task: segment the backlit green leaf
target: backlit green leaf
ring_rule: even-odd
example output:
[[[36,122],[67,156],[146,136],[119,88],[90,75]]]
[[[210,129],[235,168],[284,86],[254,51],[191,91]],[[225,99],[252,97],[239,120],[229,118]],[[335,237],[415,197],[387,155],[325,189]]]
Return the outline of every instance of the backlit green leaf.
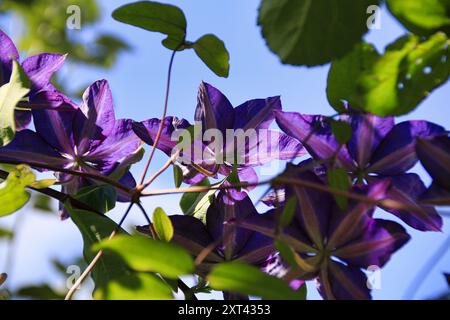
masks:
[[[6,145],[11,142],[15,135],[15,129],[16,131],[14,116],[14,110],[18,103],[29,93],[30,83],[20,65],[15,61],[13,61],[13,68],[10,80],[11,81],[0,88],[0,147]]]
[[[190,274],[194,271],[194,263],[190,254],[180,247],[174,244],[156,240],[137,235],[131,236],[124,236],[120,235],[94,246],[95,250],[107,249],[120,255],[133,270],[144,272],[153,272],[160,273],[162,276],[170,278],[177,278],[178,276]]]
[[[192,46],[200,59],[218,76],[227,78],[229,74],[229,54],[226,48],[224,43],[218,38],[214,35],[210,34],[206,34],[195,42]]]
[[[257,296],[264,299],[275,300],[302,300],[306,297],[301,293],[293,291],[288,285],[287,283],[280,279],[264,273],[257,268],[253,266],[235,262],[220,263],[214,267],[207,277],[211,287],[216,290],[228,291],[248,295]]]
[[[8,215],[13,213],[23,207],[27,203],[30,198],[30,193],[24,189],[35,181],[35,176],[29,167],[22,165],[18,165],[15,169],[10,172],[6,180],[0,184],[0,217]]]
[[[160,240],[163,240],[169,242],[172,238],[174,233],[174,229],[171,221],[164,211],[163,209],[159,207],[155,209],[153,216],[153,226],[157,235]]]

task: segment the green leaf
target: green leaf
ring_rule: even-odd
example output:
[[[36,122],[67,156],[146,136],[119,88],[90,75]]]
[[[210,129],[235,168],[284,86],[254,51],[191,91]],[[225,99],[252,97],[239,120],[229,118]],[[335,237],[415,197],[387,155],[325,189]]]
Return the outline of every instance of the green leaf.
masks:
[[[344,191],[348,191],[350,187],[350,180],[347,173],[344,169],[340,168],[332,168],[327,170],[327,177],[329,185],[333,188],[337,190]],[[346,210],[348,203],[348,197],[335,195],[335,199],[337,203],[341,209]]]
[[[180,207],[182,211],[185,215],[190,215],[195,217],[204,222],[206,222],[206,213],[213,200],[216,190],[210,190],[205,192],[195,193],[185,193],[181,198],[180,203]],[[207,178],[194,186],[209,186],[210,184]]]
[[[155,229],[155,231],[159,239],[165,241],[169,242],[172,238],[174,233],[174,229],[171,221],[162,208],[159,207],[155,209],[153,216],[153,225]]]
[[[36,209],[46,212],[53,212],[53,210],[51,204],[52,199],[49,197],[45,195],[41,194],[37,194],[32,198],[34,198],[34,202],[33,207]]]
[[[288,226],[291,222],[295,214],[296,204],[297,206],[297,200],[294,196],[290,198],[287,201],[280,218],[280,225],[283,227]]]
[[[181,185],[183,181],[183,174],[182,169],[178,166],[174,164],[173,167],[174,183],[176,188],[179,188]]]
[[[305,297],[300,293],[291,290],[287,283],[280,279],[262,272],[256,267],[236,262],[220,263],[214,267],[207,277],[211,287],[216,290],[228,291],[248,295],[256,296],[270,300],[304,300]]]
[[[115,20],[138,27],[149,31],[158,32],[167,35],[167,37],[163,42],[164,45],[173,51],[178,46],[184,43],[186,34],[186,19],[182,10],[175,6],[149,1],[142,1],[138,2],[127,4],[115,10],[112,15]]]
[[[84,187],[80,188],[75,197],[78,200],[84,203],[89,206],[89,208],[95,209],[101,213],[105,213],[111,210],[115,207],[117,197],[117,193],[114,187],[104,184],[106,185],[96,185]]]
[[[350,139],[352,135],[352,129],[350,124],[346,122],[332,119],[328,119],[331,123],[331,129],[337,141],[342,145],[346,144]]]
[[[30,193],[24,189],[35,181],[35,176],[29,167],[22,165],[18,165],[14,170],[10,172],[6,180],[0,184],[0,217],[8,215],[13,213],[23,207],[27,203],[30,198]]]
[[[94,246],[94,250],[107,249],[113,251],[120,255],[133,270],[144,272],[156,272],[165,277],[172,278],[177,278],[178,276],[190,274],[194,271],[194,263],[190,254],[182,248],[174,244],[156,240],[136,235],[132,236],[118,236]]]
[[[259,12],[258,23],[262,28],[262,33],[270,49],[279,56],[282,62],[286,64],[313,66],[327,63],[349,52],[355,44],[359,42],[368,29],[367,24],[369,17],[367,10],[370,5],[379,5],[379,0],[342,0],[338,1],[334,0],[263,0]]]
[[[63,300],[65,296],[64,293],[60,292],[57,291],[46,284],[42,284],[42,285],[33,286],[29,286],[21,288],[15,294],[22,297],[26,297],[38,300]]]
[[[11,81],[0,88],[0,147],[7,145],[14,139],[16,127],[15,126],[14,113],[16,105],[29,93],[30,83],[21,66],[15,61],[13,61],[13,68],[10,80]]]
[[[227,180],[230,184],[235,185],[236,185],[240,184],[240,180],[237,168],[237,158],[236,160],[237,155],[235,153],[235,160],[232,169],[231,173],[228,175]],[[236,188],[237,191],[241,191],[241,188],[239,187]]]
[[[383,55],[375,59],[373,50],[358,50],[338,61],[332,64],[328,84],[329,98],[332,91],[330,104],[335,104],[337,100],[346,100],[351,107],[382,116],[405,114],[413,110],[429,95],[431,91],[437,88],[447,81],[450,75],[450,60],[448,50],[449,40],[444,33],[438,33],[423,41],[419,37],[411,35],[402,37],[388,47]],[[362,60],[371,62],[365,64],[358,77],[358,73],[340,77],[337,75],[347,73],[349,65]],[[343,83],[338,85],[339,80]],[[340,90],[344,87],[348,89]]]
[[[229,54],[225,46],[224,42],[212,34],[208,34],[203,36],[195,42],[192,46],[200,59],[218,76],[227,78],[229,74]]]
[[[104,289],[95,293],[94,298],[98,299],[117,300],[168,300],[173,299],[172,290],[169,286],[158,277],[152,274],[144,273],[139,273],[132,276],[126,276],[115,278],[108,282],[108,283]]]
[[[70,201],[66,201],[64,206],[69,213],[72,220],[78,228],[83,238],[83,251],[84,259],[88,265],[98,253],[91,249],[92,246],[109,237],[113,231],[117,229],[117,224],[108,217],[84,210],[76,209],[71,206]],[[106,291],[109,281],[120,278],[126,275],[132,277],[133,274],[121,257],[114,252],[106,251],[103,255],[93,269],[91,274],[95,284],[96,296],[108,295]],[[123,229],[119,229],[119,233],[126,233]]]
[[[343,59],[335,61],[332,64],[328,75],[327,86],[327,95],[330,105],[337,111],[341,113],[346,112],[345,101],[349,103],[352,107],[356,104],[354,96],[358,89],[358,82],[355,80],[361,77],[362,73],[370,69],[380,56],[373,45],[363,42],[361,42],[347,55]]]
[[[283,259],[285,261],[291,266],[297,268],[298,266],[295,258],[295,254],[291,247],[284,242],[280,240],[276,240],[275,242],[275,246],[278,251]]]
[[[3,238],[7,239],[11,239],[15,236],[14,235],[13,231],[1,228],[0,229],[0,239]]]
[[[439,31],[443,31],[450,35],[450,0],[387,0],[387,4],[390,11],[407,29],[416,34],[426,36]]]

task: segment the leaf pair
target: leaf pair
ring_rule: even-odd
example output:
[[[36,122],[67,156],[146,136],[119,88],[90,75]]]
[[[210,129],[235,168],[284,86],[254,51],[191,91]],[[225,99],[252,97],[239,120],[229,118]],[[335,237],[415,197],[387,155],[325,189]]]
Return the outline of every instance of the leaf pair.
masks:
[[[142,1],[125,5],[117,9],[113,13],[113,18],[121,22],[135,26],[147,30],[164,34],[167,36],[162,43],[167,49],[179,51],[192,48],[203,62],[216,74],[221,77],[228,77],[229,71],[229,54],[225,47],[224,43],[213,34],[208,34],[203,36],[194,42],[186,41],[187,24],[185,16],[182,10],[175,6],[149,1]]]

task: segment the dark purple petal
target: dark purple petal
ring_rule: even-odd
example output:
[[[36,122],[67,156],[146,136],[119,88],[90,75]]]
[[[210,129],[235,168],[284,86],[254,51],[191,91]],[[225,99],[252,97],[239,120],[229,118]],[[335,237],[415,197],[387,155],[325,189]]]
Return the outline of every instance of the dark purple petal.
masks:
[[[57,71],[61,68],[65,61],[66,55],[44,53],[42,54],[36,55],[28,58],[23,62],[22,66],[24,70],[28,76],[33,86],[32,90],[38,90],[44,87],[49,83],[53,73]]]
[[[309,236],[310,240],[318,246],[323,245],[323,240],[327,233],[330,215],[334,202],[333,198],[330,194],[301,186],[286,186],[286,202],[292,197],[296,197],[297,201],[296,218],[305,233]],[[305,171],[298,173],[294,173],[296,169],[301,170],[302,165],[288,169],[284,176],[318,184],[322,184],[322,182],[312,171]]]
[[[415,165],[418,159],[415,151],[416,139],[420,137],[423,138],[431,137],[443,134],[445,130],[444,128],[435,124],[425,121],[408,121],[397,124],[386,136],[375,151],[371,160],[371,165],[367,171],[384,175],[392,175],[404,173]]]
[[[103,164],[98,168],[101,173],[110,174],[116,163],[136,152],[140,145],[140,139],[135,134],[132,129],[133,120],[121,119],[116,121],[113,129],[107,137],[102,141],[100,145],[82,159],[93,163],[100,162]]]
[[[226,129],[233,129],[235,116],[234,113],[234,109],[228,99],[219,90],[207,83],[202,82],[199,87],[197,107],[195,113],[195,121],[202,122],[204,132],[205,130],[212,129],[219,129],[225,137]]]
[[[74,155],[73,130],[73,124],[75,115],[75,111],[61,111],[50,109],[45,110],[32,110],[33,115],[34,125],[36,129],[36,132],[54,148],[69,155]]]
[[[32,115],[31,111],[27,110],[20,110],[16,109],[14,112],[16,131],[20,131],[25,129],[28,128],[28,127],[32,120]]]
[[[248,101],[238,106],[235,110],[234,129],[243,129],[244,131],[250,129],[268,129],[274,119],[273,110],[282,110],[280,97],[271,97],[264,99],[256,99]]]
[[[162,133],[160,138],[158,142],[157,148],[165,153],[166,155],[171,156],[172,151],[179,141],[175,140],[171,140],[175,131],[188,128],[190,125],[188,121],[183,119],[176,118],[176,117],[169,116],[165,118]],[[148,145],[153,145],[155,139],[161,122],[161,120],[156,118],[152,118],[154,119],[149,119],[142,122],[133,122],[133,129],[136,135]]]
[[[417,154],[422,164],[433,179],[435,183],[450,191],[450,137],[446,136],[441,136],[431,139],[417,139],[416,150]]]
[[[319,277],[319,291],[323,298],[329,300],[370,300],[371,298],[370,291],[367,285],[367,278],[363,272],[359,268],[351,266],[346,266],[338,262],[329,261],[328,268],[323,268]]]
[[[111,134],[114,129],[115,123],[115,118],[112,94],[108,82],[105,80],[100,80],[91,85],[85,92],[83,96],[83,102],[80,106],[81,112],[78,112],[75,120],[74,131],[75,141],[80,153],[83,153],[89,150],[92,146],[97,144]]]
[[[4,33],[0,29],[0,86],[1,86],[9,82],[12,70],[12,60],[19,60],[19,54],[12,40]]]
[[[409,241],[410,237],[402,226],[395,222],[367,217],[365,228],[361,230],[360,236],[336,250],[333,254],[350,265],[365,268],[373,265],[382,268],[389,259],[391,255]]]
[[[303,115],[298,113],[290,112],[274,111],[277,123],[284,132],[300,141],[303,145],[314,158],[320,160],[329,159],[336,155],[336,159],[340,164],[349,169],[353,169],[355,165],[348,152],[345,146],[340,146],[334,136],[328,123],[323,116],[315,115]]]
[[[274,247],[274,240],[270,237],[261,234],[257,232],[253,232],[244,247],[237,253],[239,257],[238,260],[244,261],[247,263],[255,265],[261,265],[266,262],[269,256],[275,254],[276,251]]]
[[[251,231],[237,227],[236,226],[235,221],[247,218],[258,214],[252,202],[249,197],[245,197],[243,200],[234,202],[234,204],[230,204],[225,201],[225,191],[220,191],[208,209],[206,217],[206,226],[209,233],[215,241],[222,238],[222,248],[225,258],[229,260],[242,249],[252,233]]]
[[[120,183],[130,189],[135,188],[137,184],[133,176],[130,171],[127,171],[119,180]],[[122,202],[130,202],[131,198],[130,194],[120,189],[116,189],[117,191],[117,201]]]
[[[255,142],[250,141],[246,148],[245,165],[250,166],[257,166],[266,164],[276,160],[290,160],[305,155],[306,151],[298,140],[280,132],[269,130],[260,130]]]
[[[41,109],[56,108],[73,109],[77,109],[78,107],[76,103],[59,91],[50,83],[43,88],[36,92],[34,91],[30,93],[28,106],[32,109]]]
[[[369,162],[373,153],[383,139],[394,126],[394,119],[391,117],[383,118],[369,114],[357,114],[349,117],[352,129],[352,136],[348,144],[349,152],[358,164],[359,168],[365,169]]]
[[[375,204],[366,202],[350,201],[348,212],[342,212],[339,207],[335,204],[331,219],[329,229],[328,245],[333,248],[337,248],[345,244],[354,239],[358,238],[361,233],[366,227],[369,218],[373,213]],[[390,179],[384,179],[370,184],[365,192],[365,195],[375,201],[381,200],[386,198],[387,192],[390,185]],[[358,190],[352,190],[352,192],[356,192]]]
[[[418,208],[416,211],[393,209],[382,207],[385,210],[392,213],[409,225],[414,228],[423,231],[441,231],[443,220],[433,206],[419,205],[417,204],[419,197],[427,190],[420,177],[416,174],[402,174],[404,175],[392,176],[391,179],[391,186],[387,193],[387,198],[391,199],[403,204]]]
[[[37,134],[29,129],[25,129],[16,133],[16,135],[12,142],[4,147],[0,148],[0,160],[6,161],[8,160],[19,161],[28,160],[38,164],[61,167],[64,167],[69,161],[61,156],[61,154],[57,152],[45,141]]]
[[[421,202],[426,204],[433,205],[443,206],[450,205],[450,191],[443,188],[437,184],[436,183],[432,183],[432,185],[421,195],[420,200]]]

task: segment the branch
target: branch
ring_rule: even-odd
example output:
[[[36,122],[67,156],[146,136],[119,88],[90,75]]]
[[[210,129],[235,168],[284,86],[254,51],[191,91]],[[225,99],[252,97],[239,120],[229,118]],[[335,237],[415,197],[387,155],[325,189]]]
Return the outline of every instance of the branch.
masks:
[[[166,117],[168,106],[168,101],[170,92],[170,88],[172,68],[176,52],[180,48],[182,44],[180,44],[172,53],[171,58],[169,64],[167,79],[166,88],[165,100],[161,120],[151,151],[147,162],[145,167],[140,181],[140,185],[143,184],[151,162],[162,133],[164,126],[164,122]]]

